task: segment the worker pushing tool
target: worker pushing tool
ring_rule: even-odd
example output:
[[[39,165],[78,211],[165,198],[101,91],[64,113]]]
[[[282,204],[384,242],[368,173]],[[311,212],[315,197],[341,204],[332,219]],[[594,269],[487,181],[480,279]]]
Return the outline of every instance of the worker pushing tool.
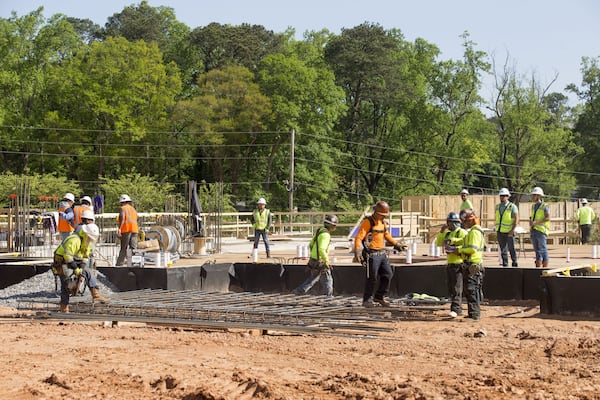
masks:
[[[378,201],[373,208],[374,210],[371,216],[364,219],[361,223],[354,242],[354,261],[360,263],[366,267],[366,278],[365,287],[363,295],[363,306],[369,308],[375,307],[377,303],[384,307],[390,307],[390,301],[384,298],[388,294],[393,273],[385,246],[386,241],[392,244],[394,248],[399,251],[406,251],[406,245],[397,242],[391,235],[388,229],[389,224],[384,219],[390,215],[390,208],[387,202],[383,201]],[[379,277],[379,285],[376,292],[374,293],[376,282]]]

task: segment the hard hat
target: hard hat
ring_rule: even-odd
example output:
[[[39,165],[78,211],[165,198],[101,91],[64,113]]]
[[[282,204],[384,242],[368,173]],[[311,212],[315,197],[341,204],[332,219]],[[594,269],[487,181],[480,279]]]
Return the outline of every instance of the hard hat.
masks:
[[[122,194],[120,197],[119,202],[131,202],[131,198],[126,194]]]
[[[542,188],[540,187],[534,187],[530,194],[533,195],[537,195],[544,196],[544,193]]]
[[[387,202],[383,201],[378,201],[373,208],[375,213],[376,213],[383,216],[388,216],[390,212],[390,208]]]
[[[467,189],[462,189],[460,193],[462,196],[462,194],[466,194],[468,195],[469,193]]]
[[[261,198],[258,199],[257,204],[261,204],[266,205],[266,201],[265,199],[261,197]]]
[[[94,212],[90,210],[84,210],[81,217],[83,219],[89,219],[93,221],[95,220]]]
[[[70,193],[66,193],[63,198],[64,199],[74,202],[75,200],[75,198],[74,194]]]
[[[446,220],[449,221],[459,222],[461,221],[459,217],[459,215],[454,212],[450,212],[447,217]]]
[[[88,196],[83,196],[80,200],[81,202],[85,201],[89,203],[91,206],[92,202],[92,201],[90,197]]]
[[[332,214],[333,215],[326,215],[324,221],[325,224],[328,225],[337,226],[338,222],[338,218],[337,216]]]
[[[86,236],[88,237],[91,242],[95,242],[99,239],[100,235],[100,232],[98,226],[94,223],[91,224],[83,225],[81,230],[80,233],[82,233]]]
[[[586,198],[582,198],[581,201],[582,204],[587,204],[588,202]]]
[[[508,189],[506,188],[501,188],[499,192],[499,196],[510,196],[510,193]]]

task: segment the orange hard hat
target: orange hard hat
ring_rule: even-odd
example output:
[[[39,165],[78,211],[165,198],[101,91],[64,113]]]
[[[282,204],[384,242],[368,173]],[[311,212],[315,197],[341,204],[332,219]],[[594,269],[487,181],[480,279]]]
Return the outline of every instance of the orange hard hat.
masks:
[[[383,216],[388,216],[390,212],[390,208],[387,202],[383,201],[378,201],[373,208],[375,213],[376,213]]]

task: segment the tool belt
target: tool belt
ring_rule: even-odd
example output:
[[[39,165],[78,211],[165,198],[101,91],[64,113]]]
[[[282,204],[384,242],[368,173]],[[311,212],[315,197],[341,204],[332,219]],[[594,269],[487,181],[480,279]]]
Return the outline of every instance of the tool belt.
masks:
[[[57,276],[64,275],[63,267],[64,261],[64,257],[60,255],[55,254],[54,257],[52,266],[52,270],[53,274]]]
[[[478,263],[464,262],[463,267],[464,271],[468,273],[469,276],[472,276],[484,271],[484,268],[482,264]]]
[[[383,249],[379,250],[372,250],[370,249],[366,251],[367,253],[370,257],[379,256],[387,256],[388,254],[387,250]]]
[[[312,258],[310,258],[307,264],[307,268],[310,270],[314,270],[321,271],[329,268],[329,266],[323,260],[319,260]]]

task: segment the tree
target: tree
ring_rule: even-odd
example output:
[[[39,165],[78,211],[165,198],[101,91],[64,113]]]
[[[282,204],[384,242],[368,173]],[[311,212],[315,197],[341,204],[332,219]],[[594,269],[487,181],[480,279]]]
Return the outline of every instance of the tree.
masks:
[[[514,69],[505,65],[503,73],[496,73],[496,92],[493,105],[489,107],[494,113],[492,120],[495,126],[497,147],[494,153],[494,160],[500,167],[500,175],[504,179],[498,182],[498,186],[504,186],[519,197],[528,192],[535,186],[542,186],[546,193],[556,196],[568,196],[575,186],[573,175],[568,170],[569,161],[580,152],[581,148],[575,144],[573,136],[567,126],[549,110],[545,98],[549,86],[542,87],[533,76],[525,85]]]
[[[600,144],[598,140],[600,136],[600,57],[593,58],[583,57],[581,64],[582,80],[581,89],[574,84],[568,85],[568,90],[576,94],[583,103],[575,124],[574,129],[576,136],[576,143],[585,150],[575,160],[574,165],[577,171],[582,171],[577,176],[578,188],[577,192],[580,197],[600,198],[600,188],[598,184],[598,174],[600,174]]]
[[[165,212],[167,200],[174,190],[174,185],[163,181],[155,176],[144,176],[134,170],[117,178],[104,177],[101,189],[105,194],[105,198],[104,202],[105,206],[104,212],[117,212],[119,209],[119,198],[121,194],[128,194],[134,203],[138,212]]]

